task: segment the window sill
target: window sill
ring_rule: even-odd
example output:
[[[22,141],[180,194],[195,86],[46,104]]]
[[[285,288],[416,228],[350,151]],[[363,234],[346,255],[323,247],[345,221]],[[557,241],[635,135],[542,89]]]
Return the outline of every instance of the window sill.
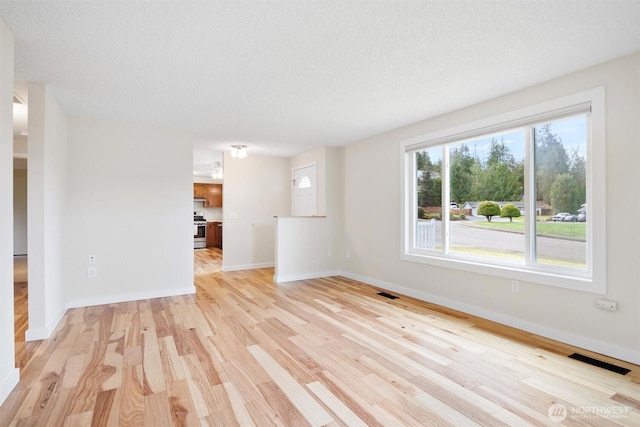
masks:
[[[420,263],[444,268],[470,272],[507,279],[569,289],[583,292],[587,292],[602,295],[606,295],[606,285],[604,280],[595,280],[589,277],[580,277],[576,275],[569,275],[558,272],[543,271],[522,265],[516,264],[491,265],[471,259],[459,259],[449,256],[448,257],[407,253],[403,253],[400,258],[404,261]]]

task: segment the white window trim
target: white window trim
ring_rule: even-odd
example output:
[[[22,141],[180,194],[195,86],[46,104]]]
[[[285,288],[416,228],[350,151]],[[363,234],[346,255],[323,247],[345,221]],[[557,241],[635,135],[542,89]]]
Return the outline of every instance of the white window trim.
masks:
[[[458,126],[411,138],[401,142],[401,204],[402,208],[401,229],[401,260],[495,276],[499,277],[599,294],[606,294],[606,266],[607,262],[606,237],[606,182],[605,93],[604,86],[541,103],[506,113],[478,120]],[[569,113],[583,107],[586,103],[591,105],[590,124],[590,142],[587,147],[587,204],[590,218],[597,219],[587,221],[587,265],[591,268],[584,275],[550,267],[541,268],[533,266],[494,263],[488,264],[486,259],[427,251],[412,251],[412,244],[416,214],[414,207],[416,194],[415,185],[413,158],[412,152],[416,150],[520,126]],[[443,191],[443,202],[446,207],[449,202],[449,191]],[[443,215],[443,229],[448,225],[447,217]]]

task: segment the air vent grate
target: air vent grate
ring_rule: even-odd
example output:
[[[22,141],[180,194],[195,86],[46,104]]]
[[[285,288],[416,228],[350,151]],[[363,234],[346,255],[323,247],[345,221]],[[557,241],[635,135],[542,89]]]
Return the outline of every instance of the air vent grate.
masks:
[[[605,362],[577,353],[570,354],[568,357],[588,364],[608,370],[622,375],[625,375],[630,372],[630,369],[625,368]]]
[[[393,299],[398,299],[399,297],[385,292],[381,292],[376,295],[378,295],[386,298]]]

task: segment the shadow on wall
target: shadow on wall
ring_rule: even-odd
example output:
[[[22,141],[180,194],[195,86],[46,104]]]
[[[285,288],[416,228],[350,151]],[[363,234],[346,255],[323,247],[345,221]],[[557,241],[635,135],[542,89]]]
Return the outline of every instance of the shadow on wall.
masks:
[[[275,222],[268,224],[252,224],[253,232],[253,264],[266,263],[271,263],[274,261],[275,253]]]

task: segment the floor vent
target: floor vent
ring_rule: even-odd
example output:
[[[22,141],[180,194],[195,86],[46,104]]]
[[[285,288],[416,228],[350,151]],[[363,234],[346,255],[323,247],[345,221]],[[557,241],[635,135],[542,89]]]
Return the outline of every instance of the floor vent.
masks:
[[[630,372],[630,369],[625,368],[605,362],[586,356],[577,353],[573,353],[567,357],[595,366],[617,373],[623,375],[625,375]]]
[[[384,292],[381,292],[376,295],[378,295],[387,298],[392,299],[396,299],[400,297]]]

